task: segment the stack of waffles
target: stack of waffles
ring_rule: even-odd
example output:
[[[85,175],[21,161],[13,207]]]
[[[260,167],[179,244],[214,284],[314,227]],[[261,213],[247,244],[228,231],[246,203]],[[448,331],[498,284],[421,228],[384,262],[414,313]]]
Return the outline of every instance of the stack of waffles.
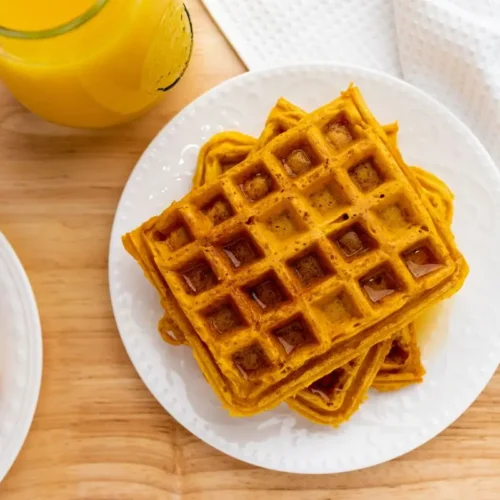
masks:
[[[381,391],[393,391],[422,380],[424,373],[413,322],[420,313],[460,290],[468,272],[467,263],[457,249],[450,228],[453,212],[453,195],[443,182],[420,168],[406,166],[397,147],[397,125],[381,126],[367,107],[358,89],[352,86],[332,102],[309,114],[281,98],[270,113],[260,138],[256,139],[234,131],[217,134],[201,149],[191,193],[122,238],[124,245],[159,293],[165,312],[158,328],[168,343],[189,345],[207,381],[233,416],[250,416],[286,402],[290,408],[315,422],[336,426],[347,420],[359,407],[371,387]]]

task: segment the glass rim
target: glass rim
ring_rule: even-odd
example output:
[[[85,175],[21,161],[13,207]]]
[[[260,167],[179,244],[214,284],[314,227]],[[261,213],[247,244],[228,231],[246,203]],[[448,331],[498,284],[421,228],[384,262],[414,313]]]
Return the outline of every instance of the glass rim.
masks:
[[[108,3],[109,0],[96,0],[94,4],[88,9],[76,17],[60,25],[48,29],[28,31],[11,29],[0,25],[0,35],[8,38],[30,40],[36,40],[55,37],[65,34],[81,26],[98,14],[104,5]]]

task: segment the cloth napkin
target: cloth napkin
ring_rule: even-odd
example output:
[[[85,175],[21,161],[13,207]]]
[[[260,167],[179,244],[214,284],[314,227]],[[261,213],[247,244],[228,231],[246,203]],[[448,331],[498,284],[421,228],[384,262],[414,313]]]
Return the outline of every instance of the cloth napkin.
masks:
[[[500,166],[500,141],[497,137],[500,132],[500,0],[202,0],[227,38],[250,70],[298,62],[327,61],[358,65],[382,71],[404,79],[431,94],[449,108],[470,127],[490,153],[496,163]]]

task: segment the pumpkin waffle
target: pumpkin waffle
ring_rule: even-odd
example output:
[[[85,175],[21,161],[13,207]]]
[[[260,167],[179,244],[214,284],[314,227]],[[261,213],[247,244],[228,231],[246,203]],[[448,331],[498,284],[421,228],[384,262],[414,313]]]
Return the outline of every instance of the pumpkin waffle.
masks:
[[[468,269],[448,230],[429,213],[426,199],[411,172],[392,155],[383,131],[366,109],[356,89],[349,89],[341,98],[301,120],[298,126],[282,134],[260,151],[219,177],[217,181],[194,191],[160,215],[144,224],[141,229],[147,248],[192,328],[184,330],[205,375],[226,403],[236,414],[252,414],[270,407],[389,336],[423,308],[458,290]],[[327,127],[340,120],[352,136],[352,141],[338,149],[329,138]],[[321,192],[332,201],[325,206],[315,202]],[[227,220],[216,218],[221,206]],[[338,318],[333,328],[325,318]]]
[[[375,379],[372,386],[380,390],[393,391],[411,384],[421,382],[424,371],[420,361],[420,353],[415,340],[415,331],[413,325],[403,328],[393,341],[384,365],[381,356],[366,355],[356,358],[347,364],[324,377],[311,388],[301,391],[291,405],[302,409],[301,413],[307,417],[317,412],[312,420],[336,426],[350,418],[363,399],[374,377]],[[216,178],[221,173],[229,158],[238,158],[242,153],[247,156],[252,150],[256,140],[251,141],[247,135],[223,132],[212,137],[202,149],[199,156],[197,172],[206,172],[196,176],[193,183],[195,187]],[[453,195],[444,183],[422,169],[418,169],[418,178],[435,209],[437,216],[451,224]],[[171,343],[178,343],[178,339],[184,338],[167,313],[158,327],[166,340]],[[384,126],[384,130],[396,148],[397,124]],[[268,128],[277,112],[281,112],[280,107],[276,106],[271,113],[266,124]],[[358,371],[364,374],[363,384],[356,383]],[[311,389],[313,394],[320,395],[322,404],[315,405],[316,396],[311,396]],[[226,151],[230,148],[237,149],[237,154],[227,155]],[[168,332],[177,331],[175,340]],[[345,396],[345,389],[349,389],[349,397]],[[298,110],[292,120],[299,116]],[[397,359],[406,361],[397,364]],[[164,307],[172,312],[171,307]],[[374,346],[373,353],[378,350]]]

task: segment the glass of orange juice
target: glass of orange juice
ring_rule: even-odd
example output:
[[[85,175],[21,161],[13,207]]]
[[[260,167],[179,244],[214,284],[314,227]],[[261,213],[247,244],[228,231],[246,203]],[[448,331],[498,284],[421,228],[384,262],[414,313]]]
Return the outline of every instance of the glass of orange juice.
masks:
[[[50,121],[65,125],[81,127],[106,127],[127,121],[143,113],[157,103],[182,76],[190,59],[193,42],[193,33],[188,11],[181,0],[17,0],[0,2],[0,77],[18,100],[34,113]]]

